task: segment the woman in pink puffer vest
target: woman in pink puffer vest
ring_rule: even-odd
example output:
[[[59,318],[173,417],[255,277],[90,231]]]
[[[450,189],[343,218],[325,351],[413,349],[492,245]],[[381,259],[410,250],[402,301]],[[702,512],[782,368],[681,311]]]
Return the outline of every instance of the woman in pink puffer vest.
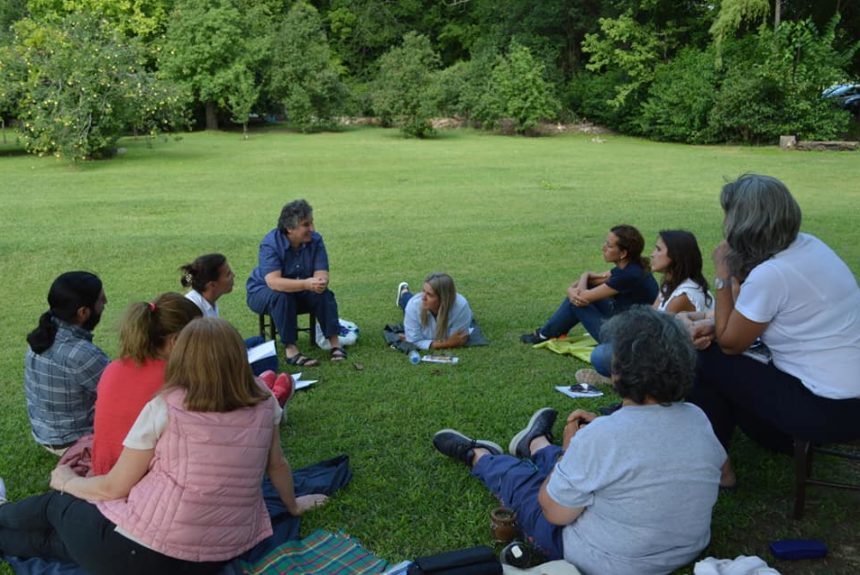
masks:
[[[211,573],[273,533],[262,497],[261,482],[267,472],[288,510],[296,516],[325,501],[325,495],[295,496],[291,470],[282,453],[278,426],[282,412],[271,393],[257,384],[252,376],[241,337],[229,323],[216,318],[195,319],[181,332],[168,361],[163,391],[145,406],[125,440],[119,460],[107,475],[86,478],[78,476],[71,468],[62,465],[53,471],[50,486],[57,491],[0,506],[0,551],[11,556],[55,558],[76,562],[90,573]]]

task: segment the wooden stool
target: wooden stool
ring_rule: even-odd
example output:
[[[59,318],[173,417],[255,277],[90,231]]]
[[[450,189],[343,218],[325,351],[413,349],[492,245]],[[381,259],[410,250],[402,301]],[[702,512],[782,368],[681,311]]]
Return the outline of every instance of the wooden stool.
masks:
[[[794,453],[796,476],[794,514],[794,519],[801,519],[803,515],[807,485],[814,485],[856,491],[860,491],[860,483],[853,484],[815,479],[811,477],[812,473],[813,454],[817,452],[843,458],[860,461],[860,439],[836,443],[824,446],[817,446],[808,441],[795,439],[794,444]],[[854,450],[846,449],[853,446]]]
[[[276,340],[277,332],[275,323],[269,313],[259,314],[259,333],[262,338],[266,339],[267,331],[268,328],[268,339]],[[297,314],[300,315],[309,315],[309,324],[307,328],[297,326],[297,331],[302,332],[308,332],[310,344],[310,347],[317,347],[315,330],[316,324],[316,319],[313,313],[307,312],[307,314]]]

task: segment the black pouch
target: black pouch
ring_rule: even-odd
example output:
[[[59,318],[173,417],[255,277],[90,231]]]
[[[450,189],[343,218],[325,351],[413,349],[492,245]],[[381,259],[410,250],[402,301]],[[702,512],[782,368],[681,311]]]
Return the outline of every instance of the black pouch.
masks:
[[[485,545],[417,558],[407,571],[407,575],[500,575],[502,571],[502,566],[491,548]]]

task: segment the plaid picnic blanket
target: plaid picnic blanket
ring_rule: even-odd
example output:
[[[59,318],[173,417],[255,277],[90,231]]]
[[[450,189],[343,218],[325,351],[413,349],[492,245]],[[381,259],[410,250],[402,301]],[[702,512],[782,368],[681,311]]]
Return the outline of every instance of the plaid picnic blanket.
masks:
[[[289,573],[299,575],[357,575],[381,573],[387,568],[387,562],[375,556],[363,548],[358,541],[343,533],[334,534],[323,530],[317,530],[306,538],[287,542],[281,545],[255,563],[242,563],[243,572],[249,575],[277,575]]]

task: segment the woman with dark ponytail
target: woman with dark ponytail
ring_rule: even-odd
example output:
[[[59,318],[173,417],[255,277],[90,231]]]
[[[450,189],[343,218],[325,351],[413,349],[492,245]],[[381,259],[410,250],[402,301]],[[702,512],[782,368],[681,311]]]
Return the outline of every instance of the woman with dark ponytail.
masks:
[[[600,341],[600,329],[604,320],[637,304],[652,304],[658,294],[658,286],[651,272],[648,258],[643,257],[644,239],[639,231],[631,225],[622,224],[611,228],[603,245],[603,259],[614,266],[611,270],[604,272],[585,271],[567,290],[567,297],[557,310],[543,326],[521,337],[523,343],[535,344],[567,334],[570,329],[580,322],[595,340]]]
[[[219,317],[217,301],[222,295],[232,292],[234,284],[234,274],[224,255],[219,253],[212,253],[198,257],[194,261],[179,268],[182,273],[180,280],[182,286],[191,290],[184,295],[199,307],[205,317]]]
[[[92,332],[98,323],[107,300],[100,279],[92,273],[80,271],[66,272],[55,279],[48,294],[49,309],[40,317],[38,326],[27,337],[29,348],[25,357],[24,381],[27,404],[34,439],[52,453],[60,455],[80,437],[92,432],[96,385],[109,360],[102,350],[92,343]]]
[[[177,293],[169,292],[158,297],[152,302],[136,302],[129,305],[125,312],[120,329],[120,345],[119,358],[108,365],[99,382],[95,414],[92,465],[93,474],[100,475],[108,473],[116,462],[123,448],[122,443],[144,406],[162,388],[167,358],[179,333],[190,321],[203,315],[194,303]]]

